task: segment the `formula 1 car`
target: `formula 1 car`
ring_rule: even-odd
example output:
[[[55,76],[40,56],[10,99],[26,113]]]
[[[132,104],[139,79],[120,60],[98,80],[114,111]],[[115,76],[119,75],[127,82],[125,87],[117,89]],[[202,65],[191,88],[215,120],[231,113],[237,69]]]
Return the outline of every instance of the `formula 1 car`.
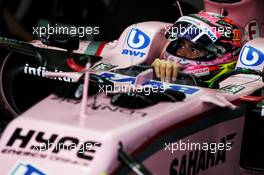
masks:
[[[235,71],[226,74],[210,84],[211,88],[199,86],[199,80],[186,74],[180,74],[183,84],[164,83],[153,78],[153,72],[148,66],[154,58],[159,56],[167,42],[162,30],[172,24],[160,22],[145,22],[129,26],[122,34],[118,40],[110,43],[96,42],[78,42],[74,36],[64,36],[50,40],[51,36],[44,38],[44,43],[58,46],[63,49],[48,46],[39,41],[34,41],[30,44],[6,39],[1,40],[0,45],[8,50],[1,69],[1,90],[2,98],[7,108],[13,116],[18,116],[9,123],[1,137],[0,146],[0,154],[1,174],[89,174],[93,175],[114,174],[202,174],[251,174],[244,169],[261,171],[261,163],[254,164],[246,162],[248,154],[242,154],[242,159],[239,158],[242,141],[245,116],[250,115],[254,112],[261,116],[261,110],[255,110],[255,104],[263,100],[262,92],[263,87],[264,38],[257,38],[246,43],[241,51]],[[106,94],[107,87],[112,87],[116,84],[133,89],[132,94],[126,89],[124,94],[119,90],[115,93]],[[147,97],[140,93],[133,93],[140,87],[145,91],[156,85],[158,92],[149,91]],[[244,140],[242,150],[248,148]],[[164,86],[164,92],[158,91]],[[129,75],[125,70],[129,68]]]

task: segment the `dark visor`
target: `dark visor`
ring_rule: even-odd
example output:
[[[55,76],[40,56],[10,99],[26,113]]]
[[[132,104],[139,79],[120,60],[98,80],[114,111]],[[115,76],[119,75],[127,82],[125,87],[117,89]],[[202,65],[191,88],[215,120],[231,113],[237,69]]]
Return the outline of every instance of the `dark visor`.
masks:
[[[194,44],[206,50],[210,51],[215,52],[216,50],[214,43],[205,32],[201,29],[195,26],[195,25],[188,22],[182,21],[178,21],[180,22],[176,22],[172,27],[169,38],[167,38],[173,41],[176,40],[180,38],[186,39],[193,43]]]

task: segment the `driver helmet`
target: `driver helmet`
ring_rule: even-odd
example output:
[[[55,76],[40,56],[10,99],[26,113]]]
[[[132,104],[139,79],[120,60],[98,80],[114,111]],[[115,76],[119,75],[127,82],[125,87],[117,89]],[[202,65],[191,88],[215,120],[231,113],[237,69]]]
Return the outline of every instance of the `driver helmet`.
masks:
[[[201,78],[205,82],[209,83],[215,79],[219,76],[235,68],[238,57],[241,47],[241,33],[235,22],[228,18],[224,16],[218,14],[206,12],[203,11],[196,14],[192,14],[180,17],[170,28],[166,34],[167,39],[169,40],[169,44],[165,47],[165,51],[162,53],[161,57],[168,60],[174,61],[178,63],[182,72],[192,74]],[[184,42],[192,43],[191,45],[200,51],[205,54],[198,54],[197,57],[192,57],[184,56],[177,54],[179,50]]]

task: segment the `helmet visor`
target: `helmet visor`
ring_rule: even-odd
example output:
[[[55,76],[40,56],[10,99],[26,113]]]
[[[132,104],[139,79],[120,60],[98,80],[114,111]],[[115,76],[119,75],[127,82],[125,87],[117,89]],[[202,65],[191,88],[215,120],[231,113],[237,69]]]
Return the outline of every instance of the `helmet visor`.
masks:
[[[170,34],[168,38],[169,40],[173,41],[178,39],[181,38],[188,40],[199,47],[209,51],[215,52],[218,50],[217,49],[214,43],[217,39],[216,35],[212,31],[205,27],[198,26],[196,23],[196,25],[189,22],[183,21],[178,21],[172,26]]]

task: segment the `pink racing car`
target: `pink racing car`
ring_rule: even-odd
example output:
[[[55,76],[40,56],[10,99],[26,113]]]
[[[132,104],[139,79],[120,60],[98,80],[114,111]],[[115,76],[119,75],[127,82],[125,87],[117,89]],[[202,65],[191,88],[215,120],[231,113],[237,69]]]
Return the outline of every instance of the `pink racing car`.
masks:
[[[67,174],[94,175],[117,174],[167,175],[224,174],[232,175],[245,174],[253,174],[264,170],[261,146],[261,124],[264,113],[262,109],[263,92],[264,39],[259,37],[257,32],[253,32],[252,24],[246,23],[256,18],[263,21],[261,17],[254,14],[255,5],[252,1],[252,14],[247,21],[241,19],[241,24],[250,30],[247,35],[250,40],[242,48],[235,70],[227,73],[212,82],[209,87],[202,87],[199,78],[181,73],[182,84],[167,83],[156,80],[152,70],[149,66],[155,57],[159,57],[168,42],[162,31],[172,25],[164,22],[144,22],[130,26],[123,32],[118,40],[109,43],[88,41],[79,43],[74,36],[64,36],[52,38],[46,38],[42,41],[34,41],[30,44],[1,38],[0,47],[5,48],[6,56],[1,68],[1,96],[6,108],[14,118],[5,129],[0,139],[0,174],[22,175]],[[234,4],[206,1],[206,7],[212,11],[216,11],[216,7],[229,12],[230,16],[235,15],[228,9]],[[238,5],[248,5],[248,0],[242,0]],[[42,43],[57,46],[53,48]],[[253,130],[259,131],[254,134]]]

